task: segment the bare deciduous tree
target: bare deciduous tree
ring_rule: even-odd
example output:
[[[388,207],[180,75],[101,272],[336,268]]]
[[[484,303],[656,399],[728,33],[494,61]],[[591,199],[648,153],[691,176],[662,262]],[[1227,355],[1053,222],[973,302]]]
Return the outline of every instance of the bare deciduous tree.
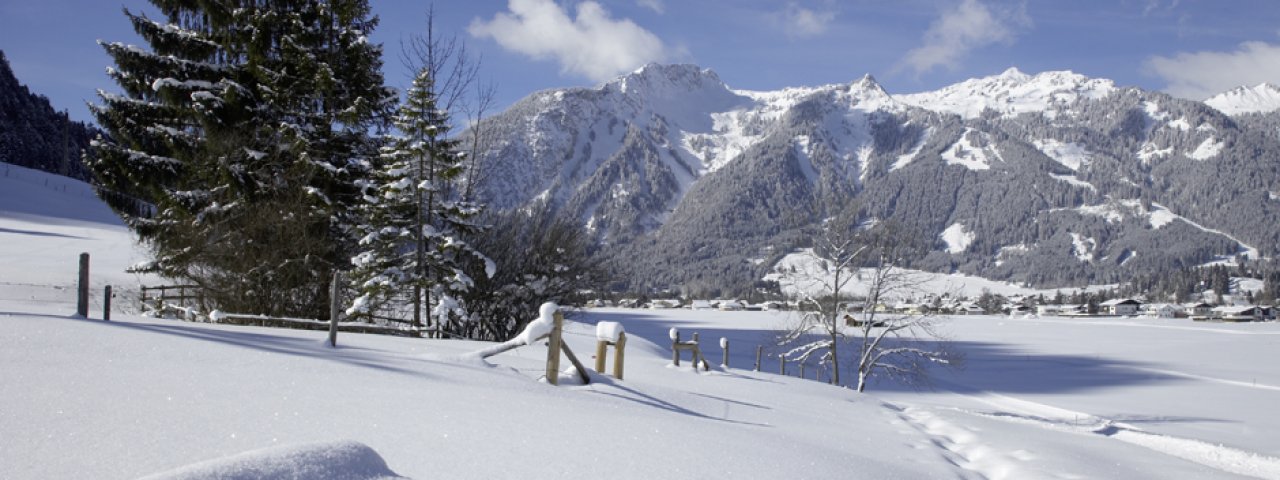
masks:
[[[918,385],[928,383],[930,368],[936,365],[959,367],[962,357],[949,348],[949,341],[938,329],[939,316],[925,306],[919,305],[907,310],[890,306],[890,302],[899,302],[920,297],[923,280],[920,274],[901,268],[906,256],[917,252],[910,236],[893,223],[879,223],[865,231],[861,236],[865,261],[858,275],[860,284],[865,287],[860,316],[856,313],[850,315],[855,331],[861,342],[856,360],[858,375],[857,391],[864,392],[872,376],[884,375],[909,384]]]
[[[881,374],[914,384],[927,383],[929,367],[933,365],[958,365],[960,358],[948,348],[947,340],[937,329],[938,318],[924,307],[912,312],[897,311],[890,305],[920,296],[920,275],[900,268],[906,256],[914,252],[912,238],[894,224],[883,222],[858,222],[855,215],[847,214],[826,221],[813,239],[814,245],[803,253],[808,259],[802,264],[780,268],[777,275],[790,286],[801,310],[798,321],[779,336],[779,345],[789,347],[785,358],[803,362],[817,354],[832,367],[832,384],[841,384],[841,344],[849,344],[855,355],[849,363],[857,369],[857,390],[864,391],[873,376]]]
[[[852,217],[841,217],[825,221],[819,234],[815,236],[813,247],[804,252],[810,263],[799,270],[785,270],[778,272],[794,287],[800,311],[799,320],[779,337],[779,346],[793,346],[784,356],[803,363],[819,352],[825,352],[821,359],[832,366],[832,383],[840,385],[840,367],[838,347],[845,337],[841,315],[844,303],[852,297],[846,296],[847,290],[856,279],[856,269],[866,247],[860,243]],[[822,333],[819,339],[806,341],[816,329]]]

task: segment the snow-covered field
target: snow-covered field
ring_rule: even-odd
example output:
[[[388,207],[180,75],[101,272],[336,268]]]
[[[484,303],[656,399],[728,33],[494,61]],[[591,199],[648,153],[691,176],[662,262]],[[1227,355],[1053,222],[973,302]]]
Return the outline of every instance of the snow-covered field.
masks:
[[[112,321],[73,318],[75,255],[84,250],[94,254],[94,281],[136,286],[139,280],[120,271],[140,258],[125,230],[108,218],[89,217],[95,202],[44,186],[40,175],[27,171],[0,177],[0,458],[0,478],[273,478],[805,478],[1280,478],[1280,368],[1280,324],[1202,324],[1179,320],[1087,320],[956,317],[944,327],[968,358],[965,370],[936,372],[934,390],[919,391],[881,383],[864,395],[809,379],[778,375],[775,361],[753,372],[754,348],[789,317],[767,312],[588,310],[573,314],[567,327],[566,342],[590,367],[597,321],[620,321],[628,335],[625,380],[596,375],[590,385],[540,382],[547,348],[535,344],[483,360],[472,354],[488,343],[342,334],[337,349],[328,347],[321,332],[203,324],[144,318],[117,309]],[[697,374],[686,361],[671,367],[668,331],[699,332],[707,358],[719,364],[721,336],[729,339],[730,367]],[[67,210],[43,208],[66,200]]]

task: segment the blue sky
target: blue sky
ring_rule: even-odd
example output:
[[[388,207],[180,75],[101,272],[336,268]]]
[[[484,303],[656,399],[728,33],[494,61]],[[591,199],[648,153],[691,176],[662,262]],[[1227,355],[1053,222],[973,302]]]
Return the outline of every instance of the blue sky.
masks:
[[[694,63],[714,70],[733,88],[761,90],[852,81],[869,72],[891,93],[908,93],[934,89],[969,78],[996,74],[1013,65],[1028,73],[1062,69],[1197,99],[1240,85],[1280,84],[1280,3],[1270,0],[692,0],[443,0],[435,2],[437,30],[465,41],[473,54],[482,55],[482,76],[497,84],[499,107],[505,107],[535,90],[570,86],[593,86],[649,62]],[[110,62],[95,40],[138,42],[120,8],[153,13],[146,1],[46,0],[0,0],[0,45],[20,80],[80,121],[90,119],[83,103],[94,100],[95,89],[115,89],[103,72]],[[385,45],[387,83],[402,89],[412,78],[398,60],[400,40],[424,30],[426,1],[370,0],[382,23],[372,39]]]

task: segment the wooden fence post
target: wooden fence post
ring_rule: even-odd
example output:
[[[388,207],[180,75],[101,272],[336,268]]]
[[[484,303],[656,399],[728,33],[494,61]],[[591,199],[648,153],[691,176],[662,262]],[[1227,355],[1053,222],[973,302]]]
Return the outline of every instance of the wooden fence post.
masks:
[[[88,318],[89,298],[89,277],[90,255],[87,253],[81,253],[79,257],[78,287],[77,290],[77,315],[84,318]]]
[[[614,370],[613,372],[616,379],[621,380],[623,379],[624,364],[624,355],[626,339],[626,334],[624,332],[619,333],[619,337],[616,343],[616,353],[615,357]]]
[[[729,365],[729,343],[727,338],[721,337],[720,342],[722,350],[722,366],[727,369]]]
[[[110,321],[111,304],[112,294],[112,286],[108,285],[105,288],[103,306],[103,321]]]
[[[786,362],[785,355],[783,354],[779,354],[778,357],[779,357],[780,369],[780,374],[785,375],[786,375]]]
[[[558,311],[553,315],[553,327],[549,338],[548,355],[546,365],[546,377],[548,382],[552,385],[558,385],[558,378],[562,338],[563,314]]]
[[[597,372],[604,373],[606,362],[608,341],[600,339],[597,341],[596,356],[595,369]]]
[[[691,342],[694,344],[691,350],[691,359],[695,372],[699,367],[699,356],[700,352],[697,344],[699,343],[699,333],[695,332],[692,335]]]
[[[336,341],[340,311],[340,301],[339,297],[340,291],[341,271],[334,270],[331,288],[330,322],[329,329],[329,342],[332,347],[336,347]]]
[[[754,371],[758,372],[761,371],[762,355],[763,346],[758,345],[756,351],[756,357]]]
[[[673,364],[675,366],[680,366],[680,356],[679,352],[680,336],[679,331],[673,327],[670,331],[670,336],[672,340]]]
[[[799,373],[799,378],[804,379],[805,377],[806,367],[806,363],[802,361],[802,362],[799,363],[800,368]]]

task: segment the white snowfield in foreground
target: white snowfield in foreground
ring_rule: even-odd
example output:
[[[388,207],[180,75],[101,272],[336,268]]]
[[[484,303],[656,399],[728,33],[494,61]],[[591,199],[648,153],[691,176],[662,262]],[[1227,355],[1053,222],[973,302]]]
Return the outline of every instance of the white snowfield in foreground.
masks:
[[[323,332],[202,324],[138,317],[118,309],[111,320],[72,318],[76,252],[93,251],[95,281],[122,286],[138,280],[119,271],[136,260],[130,247],[122,227],[64,218],[36,207],[57,202],[41,199],[18,214],[10,183],[0,185],[0,376],[0,478],[273,478],[367,479],[378,478],[956,478],[977,479],[1100,478],[1134,479],[1280,478],[1280,368],[1280,324],[1201,324],[1183,320],[954,317],[944,327],[967,358],[965,369],[937,371],[933,390],[919,391],[891,383],[875,384],[866,395],[811,380],[818,367],[809,364],[805,379],[781,375],[769,348],[761,372],[751,371],[756,347],[792,318],[768,312],[585,310],[566,321],[566,343],[590,366],[600,321],[618,322],[628,337],[624,381],[593,374],[591,385],[574,384],[574,374],[561,375],[561,387],[542,382],[547,350],[542,341],[482,360],[473,353],[494,344],[340,333],[336,350],[327,346]],[[671,367],[669,331],[674,327],[686,338],[698,332],[706,358],[716,365],[727,345],[730,368],[695,374],[687,360]]]

